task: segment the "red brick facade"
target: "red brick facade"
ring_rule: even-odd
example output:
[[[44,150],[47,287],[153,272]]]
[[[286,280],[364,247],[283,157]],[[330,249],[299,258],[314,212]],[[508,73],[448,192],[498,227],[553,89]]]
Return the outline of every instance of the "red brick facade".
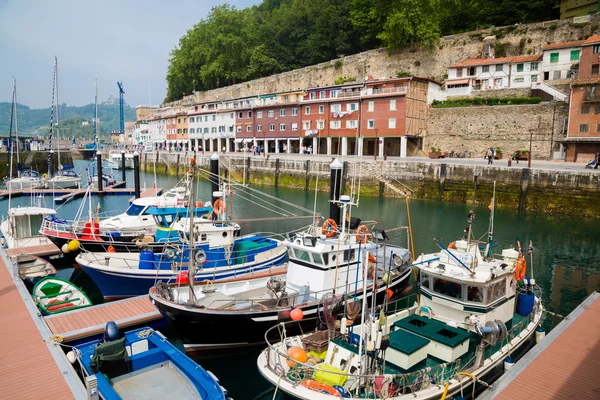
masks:
[[[600,151],[600,36],[592,36],[583,43],[582,47],[578,77],[571,85],[571,93],[569,111],[568,133],[564,143],[566,155],[566,161],[577,162],[586,162],[595,158]]]

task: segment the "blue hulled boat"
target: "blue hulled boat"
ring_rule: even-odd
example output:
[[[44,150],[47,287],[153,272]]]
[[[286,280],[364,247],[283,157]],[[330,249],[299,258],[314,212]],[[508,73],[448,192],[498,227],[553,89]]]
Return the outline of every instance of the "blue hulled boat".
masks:
[[[159,399],[174,398],[213,400],[228,400],[226,389],[220,386],[218,379],[173,346],[161,333],[150,328],[143,328],[126,332],[124,337],[120,337],[116,324],[110,321],[106,326],[103,340],[96,340],[76,346],[74,352],[85,373],[89,387],[93,386],[93,380],[97,380],[97,389],[102,399],[111,400],[130,398]]]

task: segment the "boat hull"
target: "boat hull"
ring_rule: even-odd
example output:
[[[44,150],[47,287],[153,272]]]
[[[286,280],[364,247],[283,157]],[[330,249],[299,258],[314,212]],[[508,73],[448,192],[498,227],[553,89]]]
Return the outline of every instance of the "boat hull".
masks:
[[[187,307],[168,302],[151,292],[150,297],[154,304],[176,330],[186,345],[186,349],[194,351],[252,345],[264,343],[265,339],[265,332],[279,322],[290,321],[289,309],[282,309],[243,311],[222,311]],[[288,336],[298,335],[305,331],[314,329],[316,325],[314,318],[320,310],[320,303],[315,302],[301,308],[306,319],[286,328]],[[378,305],[382,303],[387,294],[386,289],[392,290],[395,296],[404,290],[408,284],[410,274],[410,270],[406,270],[388,285],[380,287],[376,296]],[[370,287],[366,294],[369,298],[372,294]]]
[[[149,294],[148,293],[151,287],[155,285],[157,281],[170,282],[175,282],[180,271],[174,272],[169,266],[159,271],[155,270],[145,270],[121,268],[108,270],[99,268],[91,265],[86,265],[80,262],[79,264],[94,281],[106,300],[116,300],[116,299]],[[231,267],[220,267],[218,272],[214,272],[212,268],[207,272],[199,271],[196,275],[195,280],[199,282],[207,280],[218,282],[219,280],[230,279],[237,276],[265,270],[277,266],[282,265],[286,259],[286,254],[284,252],[276,257],[260,262],[255,262],[243,264]]]
[[[70,179],[50,180],[46,181],[46,185],[51,189],[60,189],[73,188],[77,188],[81,186],[81,181],[80,177],[75,179]]]

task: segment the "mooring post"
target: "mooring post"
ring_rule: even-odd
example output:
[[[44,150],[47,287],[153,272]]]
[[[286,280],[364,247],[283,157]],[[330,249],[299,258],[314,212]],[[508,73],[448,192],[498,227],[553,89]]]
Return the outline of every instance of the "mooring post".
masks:
[[[439,191],[439,199],[440,201],[444,198],[443,197],[445,186],[445,181],[447,174],[447,164],[443,163],[440,167]]]
[[[136,151],[133,156],[134,166],[134,195],[135,199],[140,198],[141,194],[140,185],[140,170],[139,153]]]
[[[341,189],[341,193],[345,193],[346,184],[347,180],[348,171],[349,169],[349,165],[348,161],[344,161],[343,163],[342,182]]]
[[[246,164],[246,177],[245,182],[248,184],[250,184],[250,176],[251,158],[249,157],[247,157]]]
[[[522,213],[524,210],[528,186],[529,179],[530,175],[530,169],[528,168],[523,168],[522,171],[520,182],[520,189],[519,204],[518,213]]]
[[[219,164],[219,157],[217,153],[214,153],[210,158],[210,176],[211,188],[212,200],[213,206],[218,197],[216,197],[214,193],[219,192],[220,188]]]
[[[310,161],[306,160],[306,164],[305,179],[305,191],[308,191],[309,181],[309,180]]]
[[[277,189],[278,185],[279,173],[280,164],[280,160],[278,157],[275,161],[275,186]]]
[[[52,151],[52,148],[49,152],[48,172],[48,177],[49,179],[53,177],[54,173],[53,149]]]
[[[329,218],[333,219],[339,226],[340,222],[341,207],[335,202],[339,201],[341,191],[342,163],[336,158],[330,165],[330,212]]]
[[[179,176],[179,170],[180,158],[180,154],[177,154],[176,169],[176,175]]]
[[[122,150],[121,155],[121,163],[122,177],[122,181],[125,182],[126,182],[126,157],[125,152],[126,151]]]
[[[96,159],[97,165],[97,184],[98,192],[101,193],[103,192],[103,179],[102,181],[103,176],[102,157],[101,151],[97,151],[96,157],[98,158]]]

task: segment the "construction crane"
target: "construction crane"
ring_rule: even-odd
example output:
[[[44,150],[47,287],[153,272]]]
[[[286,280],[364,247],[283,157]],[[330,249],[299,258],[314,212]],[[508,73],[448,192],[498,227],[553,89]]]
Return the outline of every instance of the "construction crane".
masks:
[[[123,134],[125,133],[124,128],[124,96],[123,83],[121,82],[117,82],[119,89],[119,97],[120,117],[120,133]]]

